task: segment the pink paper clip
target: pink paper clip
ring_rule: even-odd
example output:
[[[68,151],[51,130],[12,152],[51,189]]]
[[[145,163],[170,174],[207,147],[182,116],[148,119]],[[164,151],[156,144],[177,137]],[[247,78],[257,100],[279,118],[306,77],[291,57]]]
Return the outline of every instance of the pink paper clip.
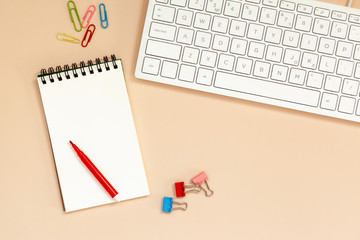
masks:
[[[203,190],[204,190],[206,196],[209,197],[213,195],[214,191],[210,189],[210,188],[207,182],[208,181],[208,177],[205,172],[202,172],[196,176],[192,178],[193,183],[197,186],[198,186]],[[207,190],[202,187],[201,184],[202,184],[205,183],[207,187]],[[209,192],[211,193],[208,193]]]
[[[96,8],[94,5],[90,5],[88,9],[83,18],[82,25],[83,28],[87,28],[95,12]],[[87,21],[87,23],[84,27],[85,20],[87,17],[89,13],[90,13],[89,17]]]

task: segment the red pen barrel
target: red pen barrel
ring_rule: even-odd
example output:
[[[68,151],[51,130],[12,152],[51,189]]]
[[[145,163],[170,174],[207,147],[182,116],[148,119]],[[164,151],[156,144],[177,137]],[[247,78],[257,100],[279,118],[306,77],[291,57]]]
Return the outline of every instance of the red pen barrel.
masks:
[[[71,144],[74,149],[79,157],[86,166],[101,184],[106,190],[110,195],[113,199],[117,194],[118,196],[118,192],[116,190],[110,183],[103,175],[88,157],[73,143],[70,141]]]

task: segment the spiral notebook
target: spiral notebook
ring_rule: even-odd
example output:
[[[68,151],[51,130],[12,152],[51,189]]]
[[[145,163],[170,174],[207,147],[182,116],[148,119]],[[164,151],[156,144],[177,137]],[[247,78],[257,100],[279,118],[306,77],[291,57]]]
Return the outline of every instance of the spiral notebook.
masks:
[[[52,67],[47,71],[43,69],[37,79],[40,90],[58,176],[65,211],[68,212],[115,202],[82,162],[70,145],[69,140],[73,141],[93,162],[119,193],[121,200],[125,200],[149,195],[149,191],[135,128],[125,83],[121,60],[116,59],[113,54],[110,61],[106,56],[103,60],[96,59],[95,64],[91,61],[81,62],[79,67],[73,63],[71,68],[67,65],[62,68],[57,66],[55,72]]]

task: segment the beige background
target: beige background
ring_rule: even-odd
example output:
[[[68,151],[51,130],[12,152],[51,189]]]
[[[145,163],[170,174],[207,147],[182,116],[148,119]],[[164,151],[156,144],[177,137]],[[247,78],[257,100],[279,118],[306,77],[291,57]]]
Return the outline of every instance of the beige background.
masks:
[[[99,28],[98,11],[93,21],[98,26],[93,39],[86,49],[78,45],[57,41],[56,33],[63,32],[82,38],[84,32],[76,33],[71,24],[65,1],[12,1],[0,0],[0,22],[1,26],[0,53],[0,239],[200,239],[295,240],[342,239],[351,240],[360,239],[360,170],[359,147],[360,125],[354,123],[260,104],[173,87],[135,79],[134,72],[148,0],[104,1],[107,7],[110,25],[106,30]],[[64,213],[45,119],[36,79],[40,69],[114,54],[122,58],[131,102],[151,193],[150,197],[80,211],[68,214]],[[215,196],[208,198],[201,194],[190,194],[183,200],[189,203],[188,212],[161,213],[162,197],[174,195],[173,183],[182,180],[187,181],[202,170],[208,172],[210,185],[215,191]],[[89,0],[76,0],[81,18],[89,4]],[[360,7],[360,1],[356,1],[353,7]],[[346,1],[332,1],[344,5]],[[90,1],[98,6],[101,1]]]

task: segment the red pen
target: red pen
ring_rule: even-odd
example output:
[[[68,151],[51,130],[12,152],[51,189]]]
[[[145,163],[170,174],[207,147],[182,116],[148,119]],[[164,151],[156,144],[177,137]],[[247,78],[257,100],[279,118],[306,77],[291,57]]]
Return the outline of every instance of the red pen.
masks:
[[[117,191],[115,189],[110,183],[97,168],[87,156],[71,141],[70,142],[70,143],[76,152],[79,157],[86,166],[101,184],[115,201],[120,201],[119,195]]]

